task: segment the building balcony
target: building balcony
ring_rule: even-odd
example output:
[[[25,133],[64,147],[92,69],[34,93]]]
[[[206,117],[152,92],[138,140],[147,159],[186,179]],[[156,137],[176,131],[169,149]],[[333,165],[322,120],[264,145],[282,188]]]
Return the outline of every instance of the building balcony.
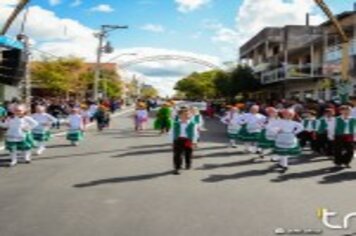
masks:
[[[337,61],[341,60],[342,56],[342,46],[340,45],[335,45],[337,46],[328,47],[328,48],[324,53],[325,62],[330,62]],[[349,55],[351,56],[355,56],[356,54],[356,39],[354,39],[350,41]]]
[[[288,80],[306,79],[322,77],[323,73],[323,69],[322,65],[312,65],[312,64],[294,65],[290,64],[286,66],[288,67],[283,67],[262,73],[261,78],[261,83],[264,84],[270,84]]]

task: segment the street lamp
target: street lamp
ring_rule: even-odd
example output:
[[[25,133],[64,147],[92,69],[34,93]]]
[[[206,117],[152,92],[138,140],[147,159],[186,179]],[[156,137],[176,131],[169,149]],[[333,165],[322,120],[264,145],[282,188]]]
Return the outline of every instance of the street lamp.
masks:
[[[93,35],[99,39],[99,45],[97,51],[97,58],[95,68],[94,86],[93,97],[94,101],[98,101],[98,91],[100,76],[101,62],[101,58],[103,53],[111,53],[113,50],[110,44],[109,43],[104,46],[103,43],[104,43],[104,39],[108,37],[109,32],[111,32],[118,29],[128,29],[128,26],[110,25],[102,25],[99,33]]]

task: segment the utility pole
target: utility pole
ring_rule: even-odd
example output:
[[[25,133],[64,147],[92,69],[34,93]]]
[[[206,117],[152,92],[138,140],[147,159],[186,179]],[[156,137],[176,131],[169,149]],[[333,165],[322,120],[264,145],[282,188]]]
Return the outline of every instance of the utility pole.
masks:
[[[99,33],[95,34],[95,37],[97,37],[99,41],[99,44],[97,50],[97,55],[95,69],[94,79],[93,100],[96,101],[98,100],[100,75],[101,75],[101,60],[103,53],[112,53],[113,49],[109,43],[108,42],[105,46],[104,44],[104,40],[108,37],[109,32],[119,29],[128,29],[128,26],[110,25],[102,25]]]
[[[24,70],[23,87],[22,91],[23,99],[26,104],[26,105],[30,107],[31,103],[31,77],[30,58],[31,55],[29,43],[29,38],[27,35],[23,34],[18,34],[17,39],[23,43],[24,47],[23,51],[22,52],[22,60],[25,65],[24,66]]]

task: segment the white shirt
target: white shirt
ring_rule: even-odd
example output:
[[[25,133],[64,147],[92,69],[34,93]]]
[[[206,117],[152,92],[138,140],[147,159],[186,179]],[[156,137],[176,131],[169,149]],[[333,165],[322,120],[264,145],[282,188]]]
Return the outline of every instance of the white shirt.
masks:
[[[304,130],[304,128],[302,124],[301,123],[290,120],[287,120],[283,119],[279,121],[279,125],[280,127],[279,132],[284,133],[289,133],[298,134]]]
[[[221,117],[221,122],[226,125],[233,125],[238,124],[238,119],[240,115],[236,112],[233,112],[229,111],[222,119]]]
[[[7,128],[6,136],[6,140],[12,142],[20,142],[24,140],[26,132],[30,131],[38,125],[38,122],[31,117],[29,116],[25,116],[21,118],[20,117],[16,117],[9,119],[4,122],[0,124],[2,127]]]
[[[68,123],[71,130],[80,130],[84,129],[83,119],[81,115],[77,114],[72,114],[68,116]]]
[[[38,124],[33,130],[34,132],[39,131],[45,131],[50,129],[50,125],[56,122],[57,120],[56,118],[51,115],[47,113],[36,113],[32,115],[32,117],[33,119],[38,122]]]
[[[263,115],[258,113],[257,114],[247,113],[238,118],[239,121],[238,122],[240,125],[247,124],[247,127],[249,131],[257,132],[261,132],[262,129],[267,118]]]
[[[139,118],[143,119],[148,117],[148,113],[147,110],[137,110],[136,112],[136,116]]]

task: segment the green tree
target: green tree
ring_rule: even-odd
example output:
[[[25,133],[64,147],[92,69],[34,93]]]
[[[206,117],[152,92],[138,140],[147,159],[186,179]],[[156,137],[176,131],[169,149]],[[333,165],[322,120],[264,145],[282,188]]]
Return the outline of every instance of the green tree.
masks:
[[[187,98],[192,99],[199,99],[214,98],[216,95],[216,90],[214,82],[214,76],[215,72],[214,71],[210,71],[208,72],[198,73],[196,72],[181,80],[176,83],[175,90],[176,90],[181,93],[184,93]]]
[[[252,68],[248,66],[244,65],[238,65],[231,73],[231,79],[232,87],[231,85],[232,91],[231,91],[234,96],[235,96],[242,93],[243,94],[249,92],[257,91],[261,86],[260,82],[254,75]]]
[[[159,93],[158,93],[157,89],[151,86],[143,86],[140,91],[141,96],[144,98],[152,98],[157,97]]]

